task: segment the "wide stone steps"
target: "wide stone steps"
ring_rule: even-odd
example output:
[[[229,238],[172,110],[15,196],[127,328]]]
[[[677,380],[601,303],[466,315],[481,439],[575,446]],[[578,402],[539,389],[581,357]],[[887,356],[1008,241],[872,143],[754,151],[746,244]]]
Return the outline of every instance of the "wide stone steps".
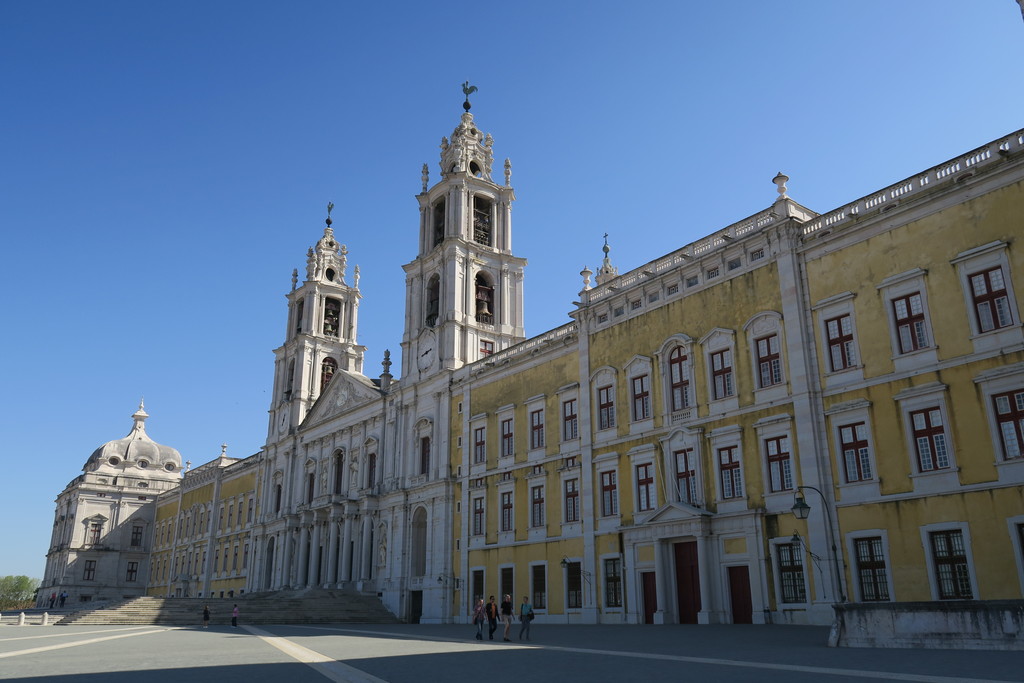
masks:
[[[237,603],[240,611],[240,622],[248,624],[316,624],[339,623],[399,623],[398,619],[385,608],[375,596],[343,591],[325,591],[305,592],[301,595],[284,593],[274,594],[245,595],[230,599],[176,598],[142,597],[109,604],[102,608],[77,611],[57,621],[58,625],[114,624],[123,625],[201,625],[203,608],[208,605],[211,612],[211,625],[230,624],[233,605]]]

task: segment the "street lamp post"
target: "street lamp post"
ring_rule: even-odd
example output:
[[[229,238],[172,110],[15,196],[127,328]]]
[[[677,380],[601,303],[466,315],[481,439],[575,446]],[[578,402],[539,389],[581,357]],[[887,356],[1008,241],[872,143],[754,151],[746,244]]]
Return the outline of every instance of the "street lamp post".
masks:
[[[796,487],[797,491],[792,511],[798,519],[807,520],[812,508],[807,503],[800,491],[808,489],[817,493],[821,499],[826,517],[836,583],[837,588],[841,602],[847,602],[844,588],[843,575],[840,567],[831,515],[828,503],[823,493],[815,487],[805,485]]]

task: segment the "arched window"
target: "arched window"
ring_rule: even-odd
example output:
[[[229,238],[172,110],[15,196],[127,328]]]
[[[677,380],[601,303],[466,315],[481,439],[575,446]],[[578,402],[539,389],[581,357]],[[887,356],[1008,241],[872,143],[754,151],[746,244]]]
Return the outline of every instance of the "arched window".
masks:
[[[473,242],[487,246],[492,246],[492,223],[491,214],[492,202],[485,197],[479,196],[474,196],[473,201]]]
[[[488,324],[493,324],[494,320],[494,291],[487,278],[483,273],[477,273],[475,280],[475,295],[476,303],[475,318],[477,322]]]
[[[343,481],[342,479],[344,467],[344,451],[339,450],[334,453],[333,460],[334,477],[333,484],[333,493],[338,494],[342,493],[342,487]]]
[[[439,313],[440,289],[440,281],[438,276],[434,275],[430,280],[427,287],[426,308],[426,313],[425,322],[428,327],[432,327],[436,324]]]
[[[422,507],[417,509],[413,516],[412,524],[411,563],[411,572],[413,577],[423,577],[426,573],[426,549],[427,545],[426,530],[426,510]]]
[[[321,393],[330,381],[338,366],[337,361],[330,357],[323,359],[321,367],[320,389]]]
[[[433,246],[436,246],[443,241],[445,233],[445,223],[446,203],[444,197],[433,205],[432,219],[433,241]]]
[[[290,359],[287,368],[287,372],[284,383],[284,400],[290,400],[292,395],[293,385],[295,370],[295,363],[294,359]]]
[[[371,453],[367,455],[366,466],[366,472],[367,476],[366,483],[367,488],[373,487],[376,479],[376,453]]]
[[[332,298],[324,298],[324,309],[323,332],[326,336],[333,337],[337,337],[338,335],[340,317],[341,303],[338,299]]]

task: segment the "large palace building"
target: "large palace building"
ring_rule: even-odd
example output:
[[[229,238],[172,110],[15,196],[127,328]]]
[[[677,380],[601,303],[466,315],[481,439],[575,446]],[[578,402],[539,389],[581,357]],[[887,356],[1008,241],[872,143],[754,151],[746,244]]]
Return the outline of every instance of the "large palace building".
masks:
[[[326,587],[375,593],[401,619],[436,623],[466,621],[473,601],[493,595],[529,596],[540,623],[828,623],[835,603],[1021,599],[1024,576],[1024,329],[1015,287],[1024,285],[1024,131],[1019,131],[820,215],[789,197],[784,174],[774,178],[778,196],[763,210],[621,275],[607,256],[597,272],[585,271],[567,324],[529,339],[524,336],[524,259],[513,253],[511,164],[493,172],[493,142],[467,110],[441,150],[439,177],[433,185],[425,166],[413,260],[407,264],[400,379],[393,378],[387,353],[376,377],[364,374],[364,348],[357,343],[359,275],[329,225],[307,254],[305,272],[293,274],[284,339],[276,353],[266,446],[248,459],[222,457],[180,475],[181,459],[171,448],[140,461],[127,444],[102,447],[60,499],[41,597],[67,589],[73,602],[110,595],[207,596]],[[145,444],[140,408],[133,444]]]

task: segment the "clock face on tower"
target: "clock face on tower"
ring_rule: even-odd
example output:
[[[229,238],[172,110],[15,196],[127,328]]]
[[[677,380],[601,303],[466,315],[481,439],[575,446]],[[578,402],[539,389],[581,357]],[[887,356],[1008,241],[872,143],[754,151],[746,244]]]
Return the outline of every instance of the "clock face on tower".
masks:
[[[417,358],[416,360],[417,366],[421,372],[426,372],[433,366],[436,356],[436,340],[433,332],[427,331],[421,336],[417,351]]]

